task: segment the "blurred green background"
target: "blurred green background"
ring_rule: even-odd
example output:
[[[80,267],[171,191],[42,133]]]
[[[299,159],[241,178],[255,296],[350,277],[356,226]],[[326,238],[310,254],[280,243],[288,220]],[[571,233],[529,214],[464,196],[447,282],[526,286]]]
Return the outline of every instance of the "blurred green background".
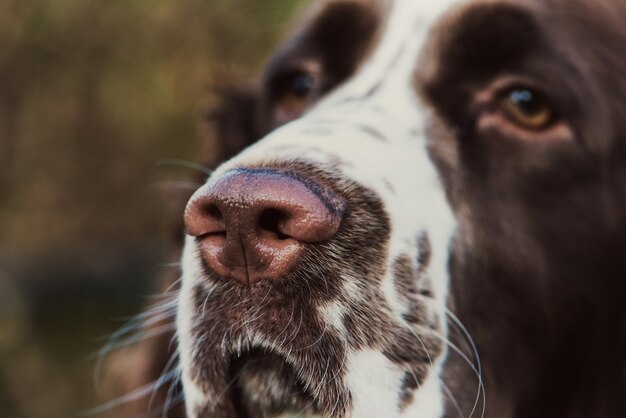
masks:
[[[70,418],[98,404],[93,382],[94,361],[89,357],[105,343],[98,339],[122,325],[119,319],[137,313],[150,294],[157,291],[157,279],[177,257],[175,245],[182,204],[199,176],[192,170],[163,162],[174,159],[199,162],[212,133],[202,117],[214,104],[213,86],[255,78],[268,53],[281,37],[290,17],[304,1],[300,0],[1,0],[0,4],[0,417],[5,418]]]

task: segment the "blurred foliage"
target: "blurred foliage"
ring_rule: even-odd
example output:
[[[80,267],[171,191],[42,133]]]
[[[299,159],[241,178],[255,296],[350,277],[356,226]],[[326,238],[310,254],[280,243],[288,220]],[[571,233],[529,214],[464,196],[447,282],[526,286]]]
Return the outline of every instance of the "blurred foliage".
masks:
[[[194,159],[198,148],[197,126],[200,116],[211,104],[210,88],[216,76],[247,77],[254,73],[263,57],[275,42],[279,28],[293,9],[293,0],[176,0],[107,0],[4,0],[0,5],[0,200],[0,246],[45,249],[53,245],[84,241],[87,231],[93,240],[116,240],[121,233],[128,237],[145,237],[145,232],[155,230],[159,213],[146,217],[145,202],[155,198],[145,189],[154,178],[155,162],[165,158]]]
[[[156,163],[164,159],[198,160],[205,130],[201,118],[215,103],[212,87],[228,81],[252,79],[302,0],[2,0],[0,4],[0,410],[3,418],[67,418],[93,405],[92,365],[86,356],[103,343],[93,339],[117,326],[108,317],[138,310],[138,294],[154,281],[158,263],[166,261],[167,238],[180,215],[180,193],[175,189],[198,176],[187,169],[165,169]],[[174,190],[158,192],[165,179]]]

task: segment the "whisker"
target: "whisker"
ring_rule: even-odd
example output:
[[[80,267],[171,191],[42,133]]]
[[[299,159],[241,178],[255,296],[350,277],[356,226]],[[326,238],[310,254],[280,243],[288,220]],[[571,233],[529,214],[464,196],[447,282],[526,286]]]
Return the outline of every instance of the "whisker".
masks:
[[[465,363],[469,366],[476,376],[478,380],[478,386],[476,399],[474,405],[470,414],[468,418],[472,417],[478,405],[480,398],[481,393],[486,400],[485,395],[484,383],[482,377],[482,376],[474,364],[460,348],[450,341],[444,336],[440,334],[434,330],[430,330],[431,333],[441,339],[444,343],[461,357]],[[486,402],[483,402],[483,412],[484,408]]]
[[[342,357],[342,361],[337,371],[333,376],[327,383],[328,384],[334,381],[338,376],[343,369],[346,360],[346,356],[344,354]],[[344,352],[348,352],[348,345],[346,341],[344,339],[343,343],[344,347]]]
[[[262,311],[266,308],[270,301],[266,301],[269,295],[273,291],[269,287],[267,292],[263,298],[259,303],[259,306],[254,314],[249,316],[246,313],[246,318],[242,324],[235,330],[236,332],[245,327],[246,332],[248,335],[248,340],[252,342],[252,335],[250,329],[250,325],[257,319],[262,316]]]
[[[450,389],[449,388],[441,379],[440,382],[442,386],[442,387],[451,401],[459,417],[462,418],[464,417],[462,410],[457,400]]]
[[[178,351],[175,351],[170,357],[157,381],[154,389],[152,393],[148,402],[148,408],[151,408],[157,393],[156,389],[163,385],[163,378],[170,372],[174,370],[172,367],[178,359]]]
[[[480,396],[480,390],[482,390],[483,401],[482,406],[481,417],[484,417],[486,406],[486,392],[484,387],[484,383],[482,377],[482,365],[479,353],[474,341],[467,329],[457,316],[451,311],[444,306],[445,312],[448,316],[454,323],[462,332],[469,343],[473,352],[477,367],[479,379],[480,379],[479,392],[477,393],[475,402],[471,413],[470,414],[470,418],[472,417],[475,410],[477,408]]]
[[[463,418],[463,415],[455,396],[452,393],[444,381],[440,379],[440,383],[452,401],[461,418]],[[428,358],[431,367],[435,367],[431,356],[427,348],[415,330],[410,327],[408,329],[412,332],[422,347]],[[419,381],[413,370],[409,368],[409,370],[416,382]]]
[[[213,170],[210,169],[201,164],[185,160],[179,159],[165,159],[157,162],[156,165],[159,166],[177,166],[187,168],[201,172],[209,176],[213,174]]]
[[[285,343],[287,336],[285,336],[285,337],[281,343],[278,343],[279,338],[285,333],[289,326],[294,315],[295,311],[295,304],[292,304],[292,309],[290,317],[288,321],[287,320],[284,329],[276,336],[274,345],[277,346],[281,346]]]
[[[176,329],[172,336],[168,345],[168,352],[171,351],[172,351],[172,346],[178,342],[178,329]]]
[[[156,264],[160,267],[179,267],[183,264],[180,262],[170,262],[168,263],[162,263]]]
[[[179,289],[171,290],[176,286],[178,286],[182,281],[182,276],[176,280],[162,292],[163,297],[164,296],[169,296],[171,295],[175,297],[173,301],[172,302],[176,304],[178,300]],[[180,263],[171,263],[175,266],[180,266]]]
[[[481,366],[480,357],[477,348],[473,339],[467,329],[457,316],[451,311],[448,308],[444,307],[445,312],[450,318],[453,322],[462,332],[465,337],[469,343],[473,352],[473,356],[474,356],[477,363],[477,367],[480,372]]]
[[[142,298],[149,300],[158,300],[153,306],[152,310],[162,310],[164,305],[175,305],[177,301],[177,297],[180,289],[170,289],[178,283],[175,282],[167,289],[163,291],[163,293],[152,295],[142,295]]]
[[[207,340],[208,336],[206,333],[202,333],[197,339],[192,350],[191,351],[191,358],[197,358],[198,354],[198,352],[200,349],[202,344]]]
[[[221,289],[218,285],[211,287],[210,289],[206,289],[207,294],[202,304],[200,305],[201,309],[198,309],[198,314],[202,314],[201,315],[199,319],[203,318],[205,315],[206,310],[206,306],[209,301],[210,300],[212,295],[217,291],[221,290]]]
[[[324,382],[329,369],[331,359],[330,355],[327,360],[327,363],[321,381]],[[314,398],[317,398],[323,387],[321,386],[323,385],[319,385],[317,389],[312,394]]]
[[[324,328],[321,333],[318,339],[311,344],[307,346],[295,349],[295,351],[300,351],[308,349],[313,347],[319,343],[323,338],[326,332],[328,327],[326,322],[324,322]]]
[[[176,329],[176,324],[174,322],[156,327],[150,330],[128,338],[119,341],[113,348],[114,350],[130,346],[138,342],[154,338]]]
[[[169,319],[175,316],[176,312],[172,310],[160,312],[154,311],[137,315],[129,320],[128,319],[126,324],[116,331],[106,336],[97,338],[97,340],[105,340],[109,342],[113,339],[113,343],[125,335],[135,331],[139,331],[140,329],[147,328],[158,323]]]
[[[289,347],[297,337],[301,329],[304,317],[304,312],[301,310],[300,320],[297,328],[292,337],[287,344]]]
[[[181,392],[176,398],[173,398],[174,391],[176,390],[179,384],[181,376],[181,372],[180,369],[177,369],[177,374],[175,379],[171,381],[170,385],[167,392],[166,398],[161,416],[161,418],[166,418],[166,414],[175,406],[179,403],[184,400],[184,393]]]
[[[130,402],[138,400],[146,396],[156,389],[158,389],[157,382],[153,382],[136,389],[129,393],[99,406],[85,411],[79,412],[79,414],[85,416],[92,415],[96,415],[110,410]],[[173,370],[165,375],[160,384],[161,385],[173,378],[178,372],[178,370]]]
[[[228,391],[235,383],[243,373],[243,372],[247,370],[248,365],[246,365],[240,369],[237,373],[229,382],[217,398],[215,404],[219,404],[225,395]]]
[[[168,321],[176,315],[175,308],[176,299],[168,299],[166,298],[150,306],[142,313],[134,317],[119,329],[106,337],[106,342],[101,349],[89,356],[90,359],[97,359],[94,368],[94,385],[96,391],[100,391],[100,381],[102,366],[107,355],[116,350],[147,339],[153,338],[175,329],[175,324]],[[146,332],[140,332],[154,325],[165,321],[166,323]]]

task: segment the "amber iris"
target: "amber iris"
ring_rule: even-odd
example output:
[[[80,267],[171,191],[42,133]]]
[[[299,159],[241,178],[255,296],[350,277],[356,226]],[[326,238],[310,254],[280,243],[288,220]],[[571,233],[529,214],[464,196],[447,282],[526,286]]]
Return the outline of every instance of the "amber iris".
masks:
[[[550,125],[554,117],[554,113],[552,108],[540,94],[530,89],[524,88],[516,88],[510,90],[504,94],[501,100],[501,107],[506,117],[519,126],[526,129],[539,130],[546,128]]]

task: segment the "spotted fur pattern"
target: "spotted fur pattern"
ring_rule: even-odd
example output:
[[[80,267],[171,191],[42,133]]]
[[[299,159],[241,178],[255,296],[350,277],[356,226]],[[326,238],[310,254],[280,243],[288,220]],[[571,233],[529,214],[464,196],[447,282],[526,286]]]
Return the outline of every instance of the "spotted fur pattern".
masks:
[[[515,370],[539,383],[541,374],[530,359],[547,362],[524,334],[542,327],[540,318],[556,319],[543,336],[551,342],[572,308],[548,310],[565,273],[603,271],[614,279],[624,264],[611,254],[623,245],[624,218],[608,208],[602,222],[587,215],[603,207],[600,198],[580,185],[611,184],[609,200],[622,204],[623,182],[605,180],[598,163],[612,146],[610,111],[590,92],[585,97],[596,125],[574,118],[581,99],[573,85],[599,86],[599,74],[612,74],[582,58],[586,49],[573,50],[570,37],[576,37],[576,25],[567,26],[562,1],[454,0],[329,0],[316,3],[297,33],[269,62],[254,129],[243,142],[252,145],[219,167],[206,182],[213,184],[229,170],[257,168],[289,171],[326,186],[347,200],[347,211],[337,236],[326,242],[307,245],[301,260],[282,280],[261,282],[245,287],[217,276],[202,262],[195,239],[187,236],[183,256],[183,279],[178,301],[178,348],[188,418],[280,417],[295,414],[333,418],[406,417],[434,418],[455,413],[465,417],[481,412],[477,401],[483,390],[482,370],[466,352],[477,350],[466,328],[445,306],[459,306],[492,365],[488,382],[500,397],[490,403],[493,417],[535,417],[549,402],[520,381],[519,386],[498,371]],[[535,147],[530,134],[499,125],[484,127],[475,108],[498,82],[513,77],[562,86],[554,101],[563,104],[564,123],[555,140]],[[277,89],[295,61],[322,74],[317,90],[301,108],[280,109]],[[602,266],[582,238],[607,244],[610,263]],[[518,315],[535,295],[541,295],[545,311]],[[568,230],[558,219],[578,219],[586,228]],[[603,165],[624,174],[622,158]],[[446,367],[447,386],[441,381],[446,352],[454,353]],[[556,237],[574,237],[563,245],[546,247]],[[570,212],[549,199],[557,190]],[[559,262],[575,255],[578,272]],[[584,151],[563,139],[570,136],[587,145]],[[446,316],[455,317],[456,335],[449,333]],[[506,351],[500,349],[499,333],[509,336]],[[354,22],[354,32],[343,30],[348,16]],[[589,2],[575,0],[575,7],[585,10]],[[523,399],[542,399],[535,409]],[[454,290],[449,295],[450,271],[453,275]],[[520,363],[507,364],[507,352]],[[567,296],[578,301],[575,288]],[[610,0],[600,4],[617,9]]]
[[[305,116],[277,130],[218,169],[209,180],[209,184],[231,168],[277,168],[292,171],[326,185],[346,199],[348,210],[337,236],[328,242],[310,245],[298,266],[284,280],[258,283],[247,288],[218,278],[202,265],[194,239],[188,238],[183,257],[184,276],[179,305],[178,330],[188,416],[193,417],[219,417],[250,416],[277,416],[290,410],[331,417],[402,417],[424,411],[423,417],[440,417],[443,409],[438,376],[445,348],[444,305],[446,301],[448,245],[455,224],[435,167],[428,157],[425,136],[426,118],[412,85],[416,55],[423,46],[428,28],[444,7],[425,7],[410,1],[399,1],[385,6],[384,15],[389,32],[381,33],[379,43],[366,46],[370,51],[351,80],[316,104]],[[257,364],[233,377],[233,362],[240,355]],[[417,404],[415,391],[428,391],[428,398]],[[238,405],[243,396],[247,405]],[[234,401],[232,391],[240,391]]]

